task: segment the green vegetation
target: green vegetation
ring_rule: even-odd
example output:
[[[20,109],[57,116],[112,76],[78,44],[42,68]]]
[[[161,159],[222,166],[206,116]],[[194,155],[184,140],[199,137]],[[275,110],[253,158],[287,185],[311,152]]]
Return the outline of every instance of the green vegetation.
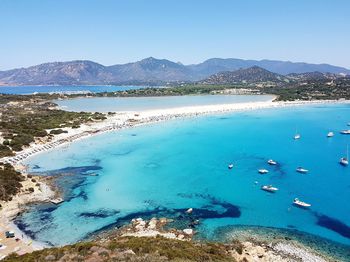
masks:
[[[9,164],[3,164],[5,165],[0,165],[0,200],[7,201],[11,200],[13,195],[17,194],[22,186],[20,182],[24,180],[24,178],[20,173],[20,172],[15,171],[13,167]]]
[[[34,141],[35,138],[49,137],[64,132],[63,127],[79,128],[81,124],[91,121],[102,120],[106,118],[105,114],[100,113],[70,112],[56,109],[56,105],[50,101],[57,99],[64,99],[80,97],[132,97],[165,96],[200,95],[207,94],[273,94],[277,96],[277,101],[308,100],[327,100],[350,99],[350,78],[340,77],[332,80],[323,78],[299,81],[292,81],[277,85],[251,84],[221,85],[210,84],[183,84],[166,88],[149,88],[112,92],[95,93],[66,95],[62,94],[40,94],[24,96],[18,95],[0,95],[0,108],[1,112],[0,125],[0,131],[4,139],[3,143],[0,147],[0,157],[9,156],[15,151],[21,151],[23,147]],[[47,133],[46,129],[54,129]]]
[[[66,261],[149,261],[155,262],[160,261],[235,261],[228,251],[235,249],[236,244],[230,245],[225,245],[217,243],[198,243],[190,241],[183,241],[168,239],[161,237],[150,238],[150,237],[120,237],[103,243],[97,242],[78,243],[73,245],[57,248],[46,249],[21,256],[13,254],[2,260],[5,262],[15,262],[19,261],[23,262],[42,261],[55,261],[59,260]]]
[[[102,113],[70,112],[56,109],[56,105],[48,101],[40,95],[36,96],[0,95],[0,108],[1,112],[0,119],[0,131],[4,140],[0,148],[0,157],[9,156],[13,155],[12,151],[21,151],[23,146],[27,146],[37,138],[49,138],[53,135],[67,132],[60,128],[67,127],[78,128],[83,123],[106,119],[105,115]],[[47,129],[53,129],[48,134]]]

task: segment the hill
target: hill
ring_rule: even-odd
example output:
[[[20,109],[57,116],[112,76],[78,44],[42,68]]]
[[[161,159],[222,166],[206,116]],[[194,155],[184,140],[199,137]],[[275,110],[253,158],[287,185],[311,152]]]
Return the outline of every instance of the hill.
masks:
[[[241,69],[234,71],[228,71],[222,72],[215,74],[200,82],[200,84],[218,85],[237,84],[257,84],[276,85],[289,82],[289,79],[286,77],[269,71],[264,69],[257,66],[255,66],[245,69]]]
[[[82,60],[63,62],[46,63],[26,68],[22,68],[5,71],[0,71],[0,85],[106,85],[118,85],[125,84],[148,85],[163,85],[168,83],[187,82],[199,81],[219,72],[232,71],[254,67],[258,67],[280,75],[279,77],[283,79],[282,75],[315,72],[335,74],[350,74],[350,70],[345,68],[324,64],[317,65],[313,64],[266,60],[256,61],[258,60],[226,59],[213,58],[196,65],[185,65],[164,59],[158,59],[151,57],[132,63],[105,66],[92,61]]]

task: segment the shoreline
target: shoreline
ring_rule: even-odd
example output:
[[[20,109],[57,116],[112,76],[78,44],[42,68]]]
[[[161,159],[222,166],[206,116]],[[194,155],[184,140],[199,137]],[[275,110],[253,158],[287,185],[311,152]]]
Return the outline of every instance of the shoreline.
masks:
[[[118,112],[101,121],[97,121],[90,124],[82,124],[78,129],[66,128],[61,128],[69,132],[55,135],[51,141],[46,141],[41,139],[33,143],[28,147],[14,156],[0,159],[0,161],[7,162],[13,165],[16,169],[26,176],[25,167],[21,162],[33,156],[61,146],[66,146],[75,141],[96,135],[119,130],[127,128],[131,128],[143,125],[166,121],[174,119],[229,113],[246,111],[263,109],[325,104],[349,103],[349,100],[291,101],[293,102],[274,102],[272,100],[263,102],[250,102],[230,104],[184,107],[164,109],[149,110],[138,112],[134,111]],[[40,180],[40,188],[31,194],[27,193],[21,193],[14,197],[12,201],[7,202],[2,205],[0,220],[0,228],[8,230],[15,231],[16,235],[22,235],[22,240],[15,243],[16,247],[13,247],[13,251],[20,253],[29,252],[47,247],[44,243],[35,242],[18,229],[16,225],[12,222],[16,215],[23,210],[23,205],[35,202],[46,202],[52,200],[55,196],[56,192],[44,180]],[[2,255],[6,249],[0,250],[0,261]],[[21,250],[14,250],[18,246]],[[24,183],[28,182],[28,178]]]
[[[0,162],[9,163],[15,167],[23,161],[37,154],[62,146],[68,145],[73,142],[81,139],[108,132],[149,124],[166,121],[174,119],[183,118],[196,117],[204,115],[210,115],[249,111],[253,110],[301,106],[327,104],[337,104],[350,103],[350,100],[327,100],[301,101],[273,102],[274,98],[269,101],[261,102],[247,102],[232,104],[226,104],[182,107],[165,109],[159,109],[140,111],[123,111],[113,112],[115,115],[107,116],[106,120],[99,121],[89,124],[83,124],[78,128],[74,129],[70,128],[61,128],[69,133],[56,134],[50,141],[44,141],[48,139],[38,139],[29,146],[25,148],[14,156],[1,158]]]

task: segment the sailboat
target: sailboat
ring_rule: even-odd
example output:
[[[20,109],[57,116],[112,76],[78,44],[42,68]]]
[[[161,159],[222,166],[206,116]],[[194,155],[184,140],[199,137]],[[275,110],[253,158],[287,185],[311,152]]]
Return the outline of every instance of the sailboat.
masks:
[[[301,138],[301,135],[298,133],[297,128],[294,136],[294,140],[297,140]]]
[[[344,166],[348,166],[349,162],[349,156],[348,147],[347,145],[347,150],[346,157],[342,157],[340,160],[340,164]]]

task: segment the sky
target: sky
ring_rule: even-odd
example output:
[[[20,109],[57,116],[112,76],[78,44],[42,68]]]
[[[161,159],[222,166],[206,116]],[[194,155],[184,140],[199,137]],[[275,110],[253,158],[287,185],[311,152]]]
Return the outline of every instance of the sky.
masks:
[[[131,0],[0,0],[0,70],[29,66],[51,61],[90,60],[106,65],[110,65],[131,62],[152,56],[186,64],[198,63],[212,57],[230,58],[283,60],[316,63],[327,63],[350,68],[350,0],[344,0]]]

